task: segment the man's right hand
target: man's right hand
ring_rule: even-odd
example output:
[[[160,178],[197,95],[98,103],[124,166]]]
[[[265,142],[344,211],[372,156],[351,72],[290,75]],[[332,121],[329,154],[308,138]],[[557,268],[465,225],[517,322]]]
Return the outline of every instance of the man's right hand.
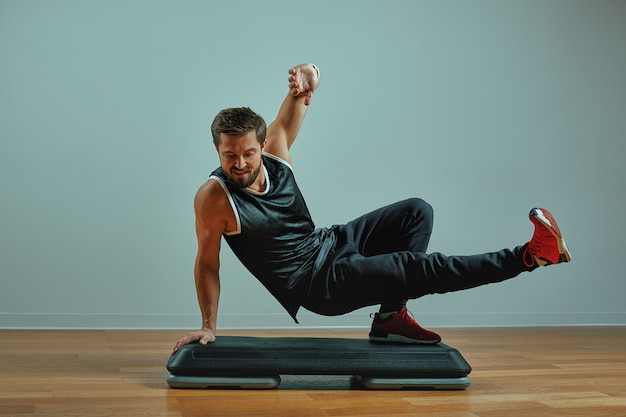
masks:
[[[214,342],[216,338],[215,331],[209,328],[203,328],[202,330],[190,332],[182,338],[178,340],[172,351],[172,354],[175,354],[181,347],[185,345],[196,341],[203,345]]]
[[[310,103],[314,93],[320,82],[319,70],[314,64],[300,64],[288,70],[290,75],[288,79],[290,92],[293,96],[299,96],[303,95],[306,96],[304,103],[307,107]]]

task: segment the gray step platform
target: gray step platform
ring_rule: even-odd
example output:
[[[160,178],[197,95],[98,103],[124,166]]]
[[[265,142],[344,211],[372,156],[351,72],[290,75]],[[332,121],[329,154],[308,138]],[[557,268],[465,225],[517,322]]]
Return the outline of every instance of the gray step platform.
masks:
[[[434,345],[376,344],[364,339],[285,337],[275,338],[228,336],[219,336],[215,342],[204,346],[196,343],[187,345],[170,357],[167,366],[169,373],[167,381],[172,388],[217,388],[274,389],[281,383],[281,375],[350,375],[360,387],[372,389],[442,389],[455,390],[468,388],[470,382],[469,375],[471,367],[457,350],[442,343]]]

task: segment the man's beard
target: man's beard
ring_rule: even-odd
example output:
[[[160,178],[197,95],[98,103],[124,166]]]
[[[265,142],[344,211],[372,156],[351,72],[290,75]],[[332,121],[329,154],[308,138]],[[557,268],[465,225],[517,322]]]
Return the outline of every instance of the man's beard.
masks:
[[[252,171],[250,175],[247,179],[243,178],[237,178],[237,179],[233,176],[231,174],[231,179],[234,184],[238,187],[242,189],[246,188],[253,184],[256,179],[257,179],[260,172],[261,166],[260,164],[259,166],[256,170]]]

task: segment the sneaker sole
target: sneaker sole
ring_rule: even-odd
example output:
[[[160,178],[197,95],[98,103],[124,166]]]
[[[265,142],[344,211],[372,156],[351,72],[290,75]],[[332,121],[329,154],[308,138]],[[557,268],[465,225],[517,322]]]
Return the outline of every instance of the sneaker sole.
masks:
[[[435,340],[424,341],[426,340],[417,340],[406,337],[401,335],[393,334],[389,334],[386,336],[374,336],[370,335],[369,340],[376,343],[391,343],[414,344],[437,344],[442,340],[433,341]]]
[[[533,208],[530,213],[530,217],[533,218],[540,223],[550,231],[557,241],[560,257],[558,263],[567,262],[571,261],[571,255],[563,238],[555,219],[547,210],[539,208]]]

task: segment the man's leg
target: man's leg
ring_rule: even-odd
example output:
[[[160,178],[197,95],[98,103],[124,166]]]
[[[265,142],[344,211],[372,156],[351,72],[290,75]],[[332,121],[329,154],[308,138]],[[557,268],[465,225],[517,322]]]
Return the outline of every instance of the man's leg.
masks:
[[[399,252],[422,253],[426,252],[433,225],[433,211],[431,206],[423,200],[416,198],[412,198],[389,205],[364,215],[336,229],[339,242],[338,246],[342,253],[354,253],[363,257],[367,258]],[[441,338],[434,333],[421,328],[409,314],[406,309],[406,295],[399,296],[394,294],[389,297],[368,304],[380,304],[380,311],[373,315],[373,328],[377,322],[389,325],[401,326],[414,334],[414,338],[425,343],[437,343]],[[317,311],[323,314],[342,314],[335,311],[336,307],[324,307],[320,312],[318,303]],[[358,301],[362,297],[356,294],[351,294],[351,301]],[[342,302],[341,311],[351,303]],[[349,307],[349,311],[356,308]]]
[[[345,228],[353,242],[356,242],[360,253],[367,257],[389,253],[407,251],[415,253],[426,253],[433,226],[433,211],[431,205],[418,198],[411,198],[382,208],[367,214],[347,224]],[[396,333],[411,333],[410,343],[437,343],[442,339],[439,335],[420,326],[406,308],[407,298],[394,297],[381,301],[379,312],[372,315],[372,330],[369,337],[373,341],[387,341]],[[400,336],[401,340],[407,338]]]
[[[356,248],[359,253],[366,257],[396,252],[407,251],[417,253],[426,253],[433,226],[433,209],[427,202],[417,198],[411,198],[379,209],[362,216],[345,225],[344,229],[345,239]],[[381,304],[377,318],[384,319],[406,307],[407,298],[385,300]]]
[[[309,298],[302,303],[305,308],[323,314],[331,315],[342,314],[370,305],[384,303],[388,300],[420,297],[427,294],[451,292],[505,280],[542,265],[569,261],[571,258],[554,218],[544,209],[532,209],[530,217],[535,226],[535,232],[529,244],[512,249],[472,256],[446,256],[437,253],[429,254],[404,251],[366,256],[354,247],[350,247],[350,231],[341,230],[337,250],[332,255],[324,274],[313,279]],[[407,322],[404,317],[400,327],[408,327],[409,339],[415,342],[437,342],[438,336],[421,332],[416,322]],[[378,223],[373,222],[373,231]]]
[[[396,252],[408,251],[414,253],[426,253],[433,226],[433,211],[431,206],[421,199],[413,198],[390,205],[362,216],[349,223],[345,227],[345,232],[362,255],[368,257]],[[370,340],[382,342],[394,339],[411,343],[437,343],[442,339],[439,335],[420,326],[406,308],[407,299],[394,296],[381,302],[379,312],[372,315],[373,320],[370,335]],[[396,335],[397,333],[409,333],[410,337]]]
[[[433,225],[433,209],[427,202],[417,198],[412,198],[389,205],[366,214],[340,227],[339,233],[344,242],[353,246],[357,252],[367,257],[377,255],[402,251],[421,252],[426,252]]]

